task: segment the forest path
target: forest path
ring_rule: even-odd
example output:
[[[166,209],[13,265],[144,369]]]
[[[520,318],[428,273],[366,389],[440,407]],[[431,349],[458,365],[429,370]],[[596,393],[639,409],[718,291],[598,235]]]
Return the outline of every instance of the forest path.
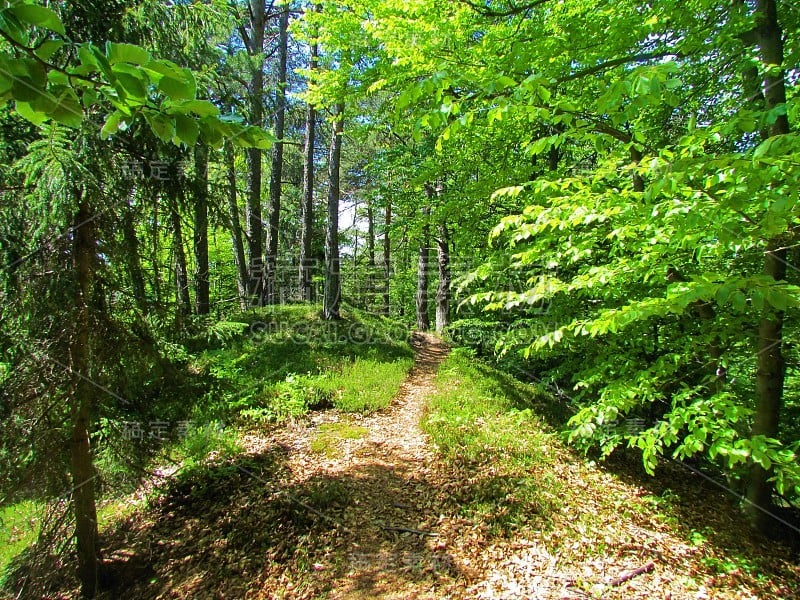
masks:
[[[440,598],[448,587],[451,594],[461,578],[447,549],[444,531],[443,483],[436,466],[437,458],[420,424],[427,398],[435,392],[435,375],[450,350],[441,340],[429,333],[413,333],[411,343],[416,355],[415,364],[389,407],[364,417],[325,411],[311,417],[312,427],[303,426],[285,429],[277,435],[278,442],[291,448],[288,465],[296,481],[324,481],[331,505],[344,500],[347,506],[329,521],[339,527],[348,549],[333,564],[317,563],[312,566],[324,580],[328,569],[332,568],[328,582],[329,598]]]

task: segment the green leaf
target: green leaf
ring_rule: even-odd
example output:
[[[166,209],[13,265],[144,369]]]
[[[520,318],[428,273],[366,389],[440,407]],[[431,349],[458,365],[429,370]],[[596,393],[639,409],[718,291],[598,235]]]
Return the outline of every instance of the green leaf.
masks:
[[[83,111],[82,106],[74,90],[69,87],[63,86],[61,89],[55,90],[53,94],[56,99],[56,106],[49,112],[49,116],[61,123],[71,127],[79,128],[83,120]]]
[[[115,111],[109,115],[100,133],[102,139],[106,139],[119,130],[121,125],[124,121],[125,115],[119,111]]]
[[[762,466],[766,470],[770,470],[772,463],[768,455],[764,452],[764,448],[754,445],[751,450],[751,456],[754,461]]]
[[[120,63],[131,63],[137,65],[143,65],[149,62],[151,58],[149,52],[138,46],[126,43],[117,43],[107,42],[106,47],[106,53],[110,64],[113,65]]]
[[[779,311],[784,311],[787,309],[789,302],[789,296],[781,290],[776,288],[767,288],[766,293],[766,299],[769,304]]]
[[[751,294],[751,301],[754,308],[758,310],[762,310],[764,305],[764,293],[758,289],[754,289]]]
[[[0,11],[0,29],[15,41],[26,46],[29,41],[29,36],[28,27],[24,26],[22,22],[10,12]]]
[[[157,60],[152,60],[141,67],[148,73],[148,74],[153,81],[158,82],[162,77],[167,76],[178,79],[183,78],[183,70],[180,66],[173,62],[165,59],[159,59]]]
[[[205,100],[186,100],[172,103],[169,108],[169,112],[175,113],[186,114],[191,112],[200,117],[219,116],[219,110],[212,102]]]
[[[36,56],[46,61],[50,59],[55,52],[64,46],[65,42],[61,40],[47,40],[40,45],[34,52]]]
[[[7,61],[3,70],[8,78],[12,80],[11,94],[14,99],[26,102],[32,102],[38,100],[47,95],[46,87],[47,81],[47,74],[43,66],[35,60],[27,58],[12,59]]]
[[[200,134],[205,143],[214,148],[218,148],[222,146],[224,136],[222,132],[217,129],[210,121],[217,121],[217,118],[210,117],[206,119],[202,119],[199,124]]]
[[[0,97],[5,95],[12,90],[13,84],[13,79],[6,73],[2,70],[0,70]]]
[[[150,111],[145,113],[145,118],[156,136],[162,141],[166,143],[172,141],[175,135],[175,126],[174,119],[170,116],[155,112]]]
[[[115,81],[114,75],[112,71],[111,66],[107,58],[99,48],[89,42],[88,49],[94,59],[94,63],[97,65],[99,69],[107,79],[109,83],[113,85]]]
[[[744,312],[746,305],[746,298],[745,294],[741,291],[737,290],[732,294],[731,299],[731,304],[734,310],[739,313]]]
[[[47,115],[41,112],[39,112],[33,109],[30,104],[18,100],[15,105],[16,112],[25,119],[38,126],[44,123],[47,119]]]
[[[82,45],[78,47],[78,57],[82,66],[85,67],[87,73],[95,72],[100,70],[100,66],[97,58],[95,54],[92,50],[89,45]]]
[[[70,85],[69,75],[68,77],[66,73],[60,71],[48,71],[47,75],[47,79],[51,84],[58,85]]]
[[[12,89],[12,95],[14,99],[26,102],[34,102],[41,99],[46,96],[47,92],[43,85],[39,85],[29,77],[16,77],[13,82]]]
[[[184,70],[183,77],[177,78],[170,76],[163,76],[158,83],[158,88],[166,95],[173,100],[191,100],[195,98],[196,90],[196,85],[193,76],[189,70]]]
[[[119,69],[117,65],[113,68],[114,76],[118,83],[124,90],[127,96],[139,99],[143,99],[147,97],[147,93],[146,82],[143,74],[139,73],[133,73],[128,69]]]
[[[192,118],[178,113],[175,117],[175,123],[176,135],[173,141],[182,142],[189,146],[193,146],[197,141],[199,133],[199,127],[196,121]]]
[[[92,88],[88,88],[82,93],[81,98],[82,103],[85,108],[90,109],[97,103],[99,99],[98,92]]]
[[[59,17],[52,9],[37,5],[31,4],[17,4],[9,8],[9,11],[17,17],[21,21],[31,25],[48,29],[62,35],[66,34],[64,27]]]

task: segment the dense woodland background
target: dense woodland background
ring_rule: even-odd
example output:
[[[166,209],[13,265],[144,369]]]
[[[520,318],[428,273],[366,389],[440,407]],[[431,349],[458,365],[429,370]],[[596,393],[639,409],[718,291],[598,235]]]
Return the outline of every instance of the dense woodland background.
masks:
[[[97,578],[97,501],[119,485],[134,485],[154,453],[125,432],[131,423],[163,423],[163,441],[175,440],[188,422],[201,427],[243,415],[267,420],[314,404],[324,385],[296,383],[310,373],[349,366],[364,374],[381,351],[409,361],[401,347],[410,329],[433,330],[549,393],[565,416],[564,435],[579,448],[603,457],[629,447],[652,473],[663,460],[689,461],[737,492],[755,528],[774,537],[791,533],[800,501],[798,206],[800,146],[797,135],[800,9],[780,0],[612,2],[525,0],[155,1],[86,1],[76,2],[3,2],[0,6],[0,348],[0,497],[2,504],[69,497],[84,593],[92,596]],[[258,364],[279,382],[267,387],[235,361],[198,364],[192,357],[266,334],[284,336],[283,359],[293,361],[292,345],[319,343],[330,355],[311,364]],[[362,349],[338,354],[332,349],[342,339]]]

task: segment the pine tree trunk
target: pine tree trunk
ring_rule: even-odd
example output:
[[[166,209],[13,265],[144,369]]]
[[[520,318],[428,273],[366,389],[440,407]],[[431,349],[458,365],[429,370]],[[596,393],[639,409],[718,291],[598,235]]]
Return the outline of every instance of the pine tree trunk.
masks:
[[[257,148],[248,148],[246,153],[248,165],[248,193],[246,207],[246,221],[249,262],[248,267],[248,294],[254,302],[260,304],[263,292],[263,229],[261,203],[262,175],[262,151]],[[251,28],[251,37],[248,52],[254,62],[249,92],[250,114],[250,124],[260,127],[263,123],[263,110],[264,60],[263,56],[265,23],[265,11],[264,0],[250,0]]]
[[[91,383],[91,354],[90,339],[91,321],[90,314],[93,266],[95,251],[95,244],[91,212],[88,201],[79,193],[79,209],[75,219],[75,232],[73,245],[76,279],[76,331],[70,345],[70,357],[72,378],[70,459],[73,489],[72,497],[75,520],[79,579],[83,598],[93,598],[97,592],[99,546],[94,481],[96,476],[92,461],[90,442],[91,418],[94,389]]]
[[[202,144],[197,144],[194,149],[195,180],[194,191],[194,231],[193,244],[195,259],[194,285],[195,289],[195,313],[199,315],[208,315],[210,310],[209,257],[208,234],[208,155],[207,147]]]
[[[450,308],[451,286],[450,262],[449,239],[449,232],[445,223],[441,223],[439,227],[437,242],[437,250],[439,282],[437,290],[436,303],[436,331],[441,334],[450,323]]]
[[[233,146],[230,141],[226,141],[224,150],[227,176],[228,192],[228,208],[231,236],[231,240],[237,273],[237,287],[241,311],[246,311],[248,307],[248,292],[247,287],[248,279],[247,262],[244,247],[237,197],[237,180],[235,166],[235,155]]]
[[[430,328],[430,321],[428,311],[429,263],[430,265],[430,226],[429,222],[430,210],[430,206],[425,206],[422,210],[423,223],[420,236],[418,266],[418,274],[416,300],[417,329],[420,331],[428,331]],[[426,194],[430,202],[433,194],[431,186],[426,186]]]
[[[782,353],[783,340],[782,333],[784,313],[765,307],[758,328],[755,416],[750,436],[777,437],[784,388],[785,364]],[[771,514],[773,510],[773,486],[768,480],[772,473],[757,463],[752,464],[748,482],[746,510],[754,527],[761,532],[768,533],[774,523]],[[759,0],[756,4],[757,36],[762,62],[766,65],[783,65],[784,58],[783,53],[782,32],[777,18],[777,4],[775,0]],[[786,253],[784,240],[776,238],[768,241],[762,273],[777,281],[786,280]],[[764,97],[767,110],[786,103],[785,74],[783,69],[771,70],[764,77]],[[771,136],[782,135],[790,132],[788,119],[785,113],[778,117],[769,132]]]
[[[329,184],[327,206],[327,223],[325,253],[325,277],[323,311],[323,317],[329,320],[340,319],[340,268],[338,230],[340,191],[340,171],[343,123],[344,103],[338,103],[334,109],[334,117],[329,158],[328,172]]]

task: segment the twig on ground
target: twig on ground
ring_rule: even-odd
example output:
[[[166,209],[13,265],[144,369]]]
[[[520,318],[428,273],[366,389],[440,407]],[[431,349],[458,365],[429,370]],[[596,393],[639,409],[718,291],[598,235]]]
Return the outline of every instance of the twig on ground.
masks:
[[[610,585],[616,587],[642,574],[647,573],[653,570],[655,566],[653,562],[648,563],[628,573],[622,575],[613,580]]]

